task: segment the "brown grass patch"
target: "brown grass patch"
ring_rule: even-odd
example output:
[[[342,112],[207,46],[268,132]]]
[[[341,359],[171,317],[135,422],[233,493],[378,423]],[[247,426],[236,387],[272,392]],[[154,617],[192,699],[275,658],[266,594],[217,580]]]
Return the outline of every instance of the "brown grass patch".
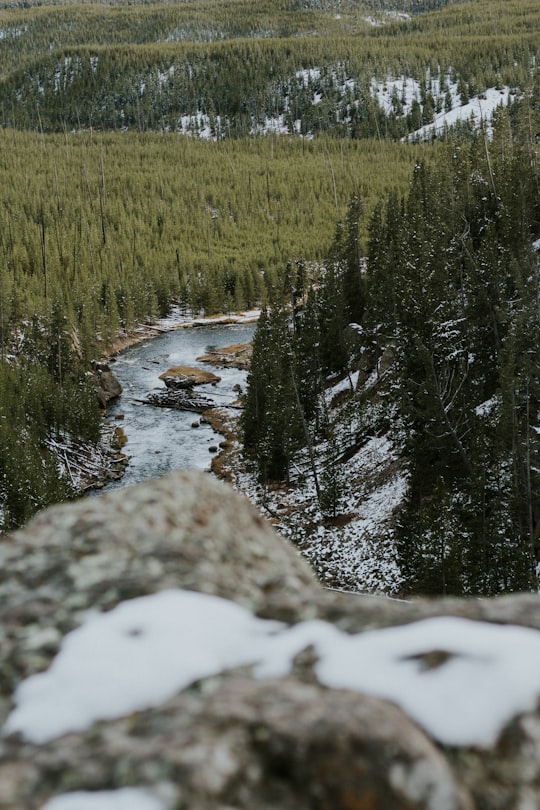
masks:
[[[330,527],[341,528],[347,525],[353,521],[357,516],[356,514],[352,513],[348,513],[346,514],[339,514],[334,517],[325,519],[323,525],[326,527]]]
[[[224,408],[210,408],[203,412],[203,419],[211,426],[213,430],[223,435],[225,440],[219,443],[220,451],[218,455],[213,457],[211,463],[211,471],[218,477],[228,481],[232,481],[232,474],[233,460],[237,458],[240,453],[240,447],[237,441],[238,423],[238,417],[231,414],[229,410]]]
[[[208,363],[220,367],[235,367],[241,369],[248,369],[250,363],[252,351],[252,343],[237,343],[216,350],[196,358],[198,362]]]

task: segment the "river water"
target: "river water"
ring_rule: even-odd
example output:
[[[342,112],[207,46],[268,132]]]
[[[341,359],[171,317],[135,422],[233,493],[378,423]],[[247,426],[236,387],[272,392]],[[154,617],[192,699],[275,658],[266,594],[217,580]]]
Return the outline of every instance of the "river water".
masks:
[[[232,368],[224,369],[197,362],[196,358],[215,348],[251,341],[256,324],[245,323],[232,325],[219,324],[180,329],[166,332],[131,347],[121,352],[111,367],[123,387],[123,394],[108,411],[108,418],[114,421],[117,414],[124,414],[123,420],[116,423],[124,429],[128,439],[123,451],[131,458],[123,479],[107,484],[105,490],[126,486],[179,469],[209,469],[212,456],[209,448],[218,444],[223,438],[204,423],[195,429],[192,424],[200,419],[199,414],[151,406],[137,402],[153,391],[166,389],[159,376],[171,366],[180,365],[197,366],[214,372],[222,378],[218,385],[197,385],[195,390],[215,401],[217,405],[231,404],[239,395],[232,389],[238,384],[245,388],[246,372]]]

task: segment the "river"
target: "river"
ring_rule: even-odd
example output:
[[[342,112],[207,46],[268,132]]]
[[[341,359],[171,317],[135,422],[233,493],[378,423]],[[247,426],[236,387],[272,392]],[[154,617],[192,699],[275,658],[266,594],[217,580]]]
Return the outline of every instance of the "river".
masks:
[[[164,384],[158,377],[171,366],[179,365],[196,366],[213,371],[222,378],[218,385],[198,385],[195,390],[209,397],[219,405],[231,404],[239,395],[232,389],[238,384],[244,387],[247,372],[233,368],[218,368],[197,362],[196,358],[216,348],[251,341],[255,326],[253,322],[231,325],[217,324],[178,329],[160,334],[122,351],[111,366],[123,388],[123,393],[108,411],[108,417],[112,422],[119,413],[125,415],[117,424],[122,426],[128,438],[124,450],[131,460],[122,479],[108,484],[104,490],[130,485],[179,469],[209,469],[212,456],[209,448],[218,444],[223,439],[205,423],[195,429],[192,425],[200,419],[199,414],[151,406],[137,402],[155,390],[165,390]]]

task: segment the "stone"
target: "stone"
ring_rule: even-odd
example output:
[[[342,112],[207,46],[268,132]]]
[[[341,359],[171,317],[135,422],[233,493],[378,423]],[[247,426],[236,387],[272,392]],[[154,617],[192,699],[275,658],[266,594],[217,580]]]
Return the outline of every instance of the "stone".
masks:
[[[220,677],[207,695],[201,688],[186,691],[159,708],[94,727],[90,732],[69,735],[41,747],[7,741],[5,748],[18,775],[17,799],[30,809],[30,802],[67,789],[121,787],[125,780],[140,779],[146,786],[164,780],[175,787],[177,807],[218,809],[224,806],[254,810],[310,810],[314,808],[387,810],[391,808],[438,810],[473,810],[471,798],[457,780],[442,754],[397,707],[375,698],[344,691],[332,691],[294,679],[255,682],[243,674]]]
[[[100,403],[101,407],[105,409],[111,401],[120,396],[122,392],[122,387],[115,374],[111,370],[108,364],[103,362],[95,362],[93,365],[93,373],[94,377],[96,394]]]
[[[172,388],[174,379],[177,377],[182,385],[184,382],[189,383],[189,387],[209,383],[213,384],[219,382],[222,378],[210,371],[193,367],[179,365],[171,367],[158,377],[165,382],[168,386]]]
[[[81,616],[90,609],[108,610],[121,601],[168,588],[185,588],[229,598],[257,613],[271,613],[278,618],[297,620],[315,615],[314,600],[320,589],[311,571],[293,547],[283,542],[255,509],[228,488],[206,473],[177,472],[142,486],[127,488],[44,510],[23,529],[2,537],[0,544],[0,603],[3,607],[0,622],[0,684],[13,683],[48,664],[59,646],[49,641],[46,647],[28,649],[28,632],[43,634],[54,628],[61,635],[79,624]],[[281,608],[274,603],[278,592],[284,598]]]
[[[363,693],[326,687],[318,682],[314,647],[299,650],[290,672],[283,677],[256,677],[249,666],[236,667],[201,679],[163,703],[36,745],[15,734],[0,736],[0,810],[35,810],[52,797],[73,791],[96,791],[138,786],[162,798],[167,810],[391,810],[525,810],[540,807],[540,711],[536,707],[510,720],[492,747],[442,746],[393,703]],[[66,633],[80,625],[90,611],[108,611],[125,600],[174,587],[198,591],[234,601],[259,616],[292,625],[317,618],[351,634],[447,615],[540,629],[540,596],[520,593],[495,599],[396,600],[324,590],[296,549],[276,533],[252,506],[225,484],[204,473],[176,472],[156,481],[48,509],[16,533],[0,537],[0,725],[11,711],[14,691],[21,680],[50,666]]]
[[[174,391],[179,390],[185,390],[192,391],[194,384],[192,380],[188,377],[183,375],[179,375],[177,376],[162,376],[161,379],[165,384],[167,388]]]

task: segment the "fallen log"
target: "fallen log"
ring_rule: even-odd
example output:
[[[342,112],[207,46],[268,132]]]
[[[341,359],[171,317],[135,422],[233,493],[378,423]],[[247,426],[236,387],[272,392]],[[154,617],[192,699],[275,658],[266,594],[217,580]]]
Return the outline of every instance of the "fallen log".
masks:
[[[143,403],[157,407],[197,412],[201,413],[208,408],[216,407],[216,403],[208,397],[194,393],[192,389],[169,389],[149,394],[145,399],[137,400]]]

